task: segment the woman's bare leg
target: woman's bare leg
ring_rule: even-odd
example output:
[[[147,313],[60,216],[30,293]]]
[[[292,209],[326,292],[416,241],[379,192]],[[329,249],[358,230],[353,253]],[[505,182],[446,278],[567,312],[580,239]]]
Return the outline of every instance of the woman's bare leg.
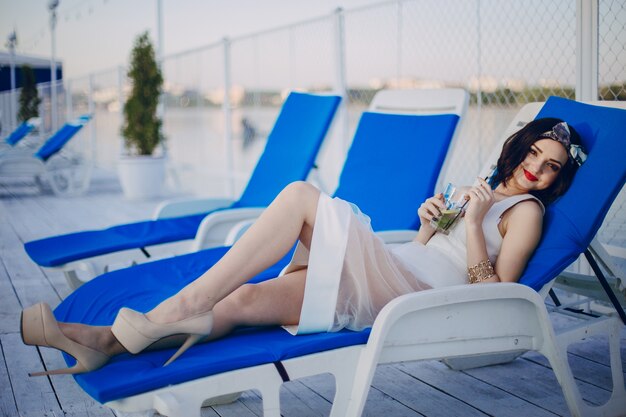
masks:
[[[242,285],[254,276],[278,261],[287,253],[298,239],[309,249],[311,241],[320,191],[305,182],[295,182],[286,187],[250,228],[214,266],[175,295],[165,300],[147,314],[153,322],[173,322],[205,311],[214,310],[214,328],[210,338],[222,336],[236,326],[249,325],[296,324],[299,318],[304,290],[305,270],[297,271],[275,280],[256,285]],[[121,353],[125,350],[112,334],[109,326],[88,326],[80,324],[60,323],[62,331],[71,339],[110,355]],[[152,348],[160,348],[179,345],[180,341],[173,337]]]
[[[213,310],[213,329],[208,339],[219,338],[230,332],[235,328],[241,326],[257,326],[290,325],[298,324],[303,303],[306,274],[306,268],[257,284],[244,284],[216,304]]]
[[[306,182],[295,182],[286,187],[250,228],[216,264],[201,276],[180,291],[160,304],[148,314],[149,319],[157,323],[173,322],[200,313],[211,310],[221,300],[254,276],[278,261],[289,251],[298,239],[308,248],[310,245],[320,191]]]
[[[257,284],[244,284],[216,304],[213,309],[213,329],[207,340],[217,339],[229,333],[236,327],[245,326],[293,325],[298,323],[303,302],[306,274],[306,268]],[[110,330],[110,326],[93,326],[71,323],[59,323],[64,334],[71,339],[111,356],[122,353],[126,351],[113,335]],[[149,346],[148,350],[169,348],[179,346],[185,340],[184,336],[167,338]]]

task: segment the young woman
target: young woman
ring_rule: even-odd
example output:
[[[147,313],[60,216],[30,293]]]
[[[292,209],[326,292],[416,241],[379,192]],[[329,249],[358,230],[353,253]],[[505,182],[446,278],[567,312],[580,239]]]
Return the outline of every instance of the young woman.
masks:
[[[110,356],[127,351],[137,353],[145,349],[181,343],[180,335],[187,338],[168,364],[197,341],[219,338],[239,326],[280,325],[297,327],[295,333],[334,331],[344,328],[358,330],[371,326],[380,310],[395,297],[411,292],[449,285],[484,282],[513,282],[519,279],[541,236],[544,207],[566,191],[584,157],[578,134],[559,119],[539,119],[528,124],[505,142],[491,186],[483,179],[465,190],[467,202],[464,215],[448,234],[439,233],[430,224],[441,216],[445,206],[441,193],[429,198],[418,209],[421,226],[413,242],[394,246],[386,245],[371,229],[368,218],[352,204],[326,195],[304,182],[293,183],[284,189],[262,215],[218,263],[180,291],[145,314],[126,308],[120,310],[112,327],[93,326],[71,323],[57,323],[48,304],[38,304],[23,311],[21,329],[24,343],[58,348],[75,357],[78,363],[72,368],[33,374],[76,373],[94,370],[105,364]],[[281,259],[297,240],[300,244],[283,276],[258,284],[245,284],[249,279]]]

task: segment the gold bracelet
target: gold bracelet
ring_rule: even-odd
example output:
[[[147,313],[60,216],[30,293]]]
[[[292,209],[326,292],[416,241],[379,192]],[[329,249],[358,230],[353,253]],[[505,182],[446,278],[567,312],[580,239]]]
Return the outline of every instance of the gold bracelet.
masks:
[[[492,264],[489,260],[484,260],[473,266],[468,267],[468,271],[469,283],[472,284],[480,282],[485,280],[491,277],[495,274]]]

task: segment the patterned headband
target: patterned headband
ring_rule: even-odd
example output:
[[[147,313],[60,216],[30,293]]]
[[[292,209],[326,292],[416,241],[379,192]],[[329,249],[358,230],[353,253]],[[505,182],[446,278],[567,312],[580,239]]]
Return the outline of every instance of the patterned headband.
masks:
[[[549,138],[559,142],[564,146],[567,151],[569,159],[570,159],[580,167],[587,159],[587,155],[581,145],[571,144],[570,135],[570,131],[566,122],[560,122],[553,127],[552,130],[545,132],[539,135],[540,138]]]

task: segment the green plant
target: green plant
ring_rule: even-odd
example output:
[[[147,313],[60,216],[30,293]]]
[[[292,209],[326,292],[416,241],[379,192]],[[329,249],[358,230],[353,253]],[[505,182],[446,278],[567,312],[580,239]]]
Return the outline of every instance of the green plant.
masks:
[[[39,107],[41,100],[38,95],[35,76],[33,69],[29,65],[24,65],[21,72],[22,76],[22,87],[19,98],[19,106],[18,117],[19,121],[25,121],[31,118],[39,116]]]
[[[131,61],[128,75],[132,84],[132,90],[124,106],[124,124],[122,130],[126,148],[130,154],[139,155],[152,155],[156,147],[165,139],[161,131],[162,123],[157,114],[157,108],[163,82],[162,72],[156,62],[154,49],[146,31],[135,40],[131,55]]]

